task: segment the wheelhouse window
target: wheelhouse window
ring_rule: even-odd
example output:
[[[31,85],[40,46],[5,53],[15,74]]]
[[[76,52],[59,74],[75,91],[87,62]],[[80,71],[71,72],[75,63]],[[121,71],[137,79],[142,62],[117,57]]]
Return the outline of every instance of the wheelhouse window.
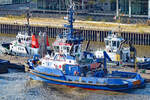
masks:
[[[59,52],[59,46],[54,46],[54,50],[57,52]]]
[[[112,46],[115,47],[117,42],[116,41],[112,41]]]
[[[67,52],[71,51],[70,50],[70,47],[67,47]]]
[[[107,40],[106,39],[105,43],[108,47],[109,44],[109,41]]]
[[[63,49],[64,51],[69,52],[70,51],[70,47],[66,46],[64,46]]]
[[[119,48],[120,43],[121,42],[117,41],[117,48]]]
[[[75,49],[75,53],[79,52],[78,51],[78,46],[76,46]]]
[[[108,45],[109,46],[111,46],[111,41],[107,41],[109,42]]]
[[[64,61],[65,61],[65,56],[63,55],[56,55],[55,60]]]
[[[65,50],[68,48],[65,46],[62,48]]]

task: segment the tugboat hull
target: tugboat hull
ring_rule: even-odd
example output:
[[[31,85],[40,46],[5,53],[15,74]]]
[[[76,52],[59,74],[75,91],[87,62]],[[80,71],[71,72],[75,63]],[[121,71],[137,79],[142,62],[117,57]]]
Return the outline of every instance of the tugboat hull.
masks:
[[[49,74],[44,71],[44,72],[39,71],[41,70],[37,70],[42,68],[37,68],[38,66],[34,69],[29,69],[30,76],[32,79],[42,81],[47,83],[60,85],[64,85],[72,87],[77,87],[87,89],[98,90],[102,90],[119,91],[126,90],[135,88],[144,86],[144,79],[141,78],[139,74],[126,72],[119,72],[117,71],[112,73],[111,78],[107,77],[87,77],[73,76],[65,75],[61,73],[61,75]],[[115,77],[116,75],[122,77],[122,79],[120,78]],[[130,76],[130,77],[135,76],[132,78],[126,78]],[[48,70],[51,72],[52,72],[51,69]],[[54,72],[57,71],[56,69]]]

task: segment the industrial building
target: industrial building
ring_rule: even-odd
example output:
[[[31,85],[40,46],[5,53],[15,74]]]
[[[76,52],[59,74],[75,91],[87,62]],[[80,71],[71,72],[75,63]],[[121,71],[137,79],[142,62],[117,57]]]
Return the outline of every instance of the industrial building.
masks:
[[[76,9],[79,11],[82,11],[91,13],[113,13],[115,12],[118,17],[120,15],[118,14],[127,15],[130,17],[136,15],[141,15],[148,16],[149,19],[150,17],[150,0],[72,0],[74,1],[76,5]],[[51,10],[66,10],[69,0],[37,0],[37,7],[38,9]]]
[[[26,3],[30,0],[0,0],[0,5],[9,4],[19,4]]]
[[[73,0],[73,1],[75,4],[76,10],[77,12],[86,13],[103,14],[116,14],[116,16],[123,15],[121,16],[136,17],[145,17],[150,18],[150,0]],[[43,10],[64,11],[68,8],[69,2],[71,0],[0,0],[0,5],[9,4],[21,4],[26,3],[30,1],[34,1],[35,5],[36,5],[35,9],[38,10]]]
[[[73,0],[76,6],[76,9],[79,10],[88,10],[90,13],[93,9],[93,11],[100,11],[98,12],[103,11],[108,11],[115,10],[115,3],[114,1],[110,2],[110,0],[106,0],[102,2],[100,1],[102,0]],[[66,10],[69,3],[69,0],[37,0],[37,8],[42,9],[57,10]]]

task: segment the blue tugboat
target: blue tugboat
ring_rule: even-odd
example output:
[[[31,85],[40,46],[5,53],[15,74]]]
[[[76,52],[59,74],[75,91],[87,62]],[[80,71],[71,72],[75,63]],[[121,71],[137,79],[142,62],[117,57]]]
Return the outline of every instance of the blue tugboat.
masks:
[[[53,52],[48,54],[41,58],[37,55],[34,56],[33,59],[29,59],[28,62],[28,70],[27,70],[30,74],[30,76],[32,79],[41,81],[46,82],[51,84],[64,85],[72,87],[76,87],[88,89],[101,90],[108,90],[117,91],[135,88],[140,87],[144,85],[144,80],[138,73],[126,72],[114,71],[110,73],[107,69],[106,63],[106,59],[111,60],[105,51],[103,54],[104,54],[104,60],[96,59],[92,53],[85,51],[81,50],[83,41],[82,34],[75,32],[74,33],[73,27],[74,17],[73,19],[74,11],[74,7],[72,4],[69,9],[69,14],[68,19],[69,25],[65,25],[68,29],[64,32],[63,33],[58,35],[55,42],[51,45],[53,45]]]

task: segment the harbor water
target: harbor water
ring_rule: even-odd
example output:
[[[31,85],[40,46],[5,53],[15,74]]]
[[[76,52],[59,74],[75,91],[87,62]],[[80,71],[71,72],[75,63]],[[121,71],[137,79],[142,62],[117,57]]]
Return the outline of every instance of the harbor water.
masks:
[[[146,86],[145,88],[135,89],[123,92],[117,92],[98,90],[88,90],[77,88],[72,88],[64,86],[54,85],[44,83],[30,79],[28,73],[26,73],[16,70],[9,69],[9,73],[3,74],[0,75],[0,100],[150,100],[150,84],[146,84]]]
[[[48,84],[43,82],[37,81],[30,79],[29,74],[19,70],[13,69],[9,69],[9,73],[1,74],[0,75],[0,100],[150,100],[150,83],[146,83],[146,86],[142,88],[138,89],[126,90],[128,91],[120,92],[107,91],[99,90],[87,90],[79,88],[73,88],[65,86]],[[145,56],[150,57],[149,49],[150,47],[148,46],[136,46],[137,50],[139,56]],[[105,45],[102,43],[97,43],[96,42],[96,46],[94,45],[95,43],[91,43],[90,46],[91,49],[96,48],[102,47]],[[15,38],[1,37],[0,38],[0,43],[8,41],[7,42],[14,40],[13,39]],[[4,59],[2,58],[0,58],[0,59]]]

